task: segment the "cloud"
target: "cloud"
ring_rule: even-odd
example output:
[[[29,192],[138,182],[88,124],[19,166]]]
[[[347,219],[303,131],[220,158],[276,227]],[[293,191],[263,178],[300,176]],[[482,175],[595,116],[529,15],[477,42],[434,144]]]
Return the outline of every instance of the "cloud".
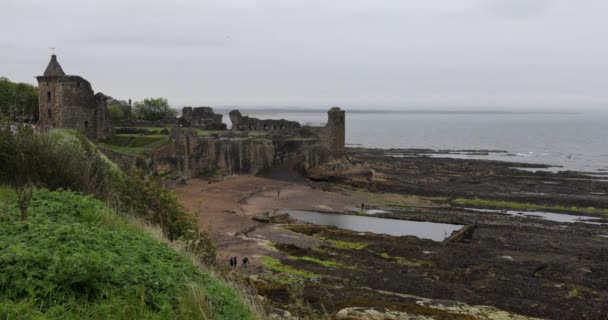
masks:
[[[0,43],[0,75],[19,81],[34,81],[48,63],[49,47],[55,47],[66,72],[83,76],[92,82],[96,89],[117,97],[138,99],[148,96],[165,96],[175,105],[260,105],[275,106],[298,105],[324,106],[328,104],[371,107],[375,105],[398,107],[420,106],[455,107],[513,103],[513,107],[541,106],[543,100],[548,108],[557,105],[607,105],[608,97],[606,90],[608,44],[604,40],[608,24],[603,14],[608,5],[607,0],[331,0],[128,0],[0,0],[0,26],[3,31]]]
[[[484,9],[493,14],[500,17],[514,19],[525,19],[540,16],[549,10],[557,4],[558,0],[480,0],[484,3],[482,5]]]

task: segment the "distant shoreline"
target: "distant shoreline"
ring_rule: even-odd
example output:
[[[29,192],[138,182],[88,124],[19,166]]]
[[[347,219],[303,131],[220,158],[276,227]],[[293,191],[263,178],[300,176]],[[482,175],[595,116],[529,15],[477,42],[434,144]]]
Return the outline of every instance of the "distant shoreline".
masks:
[[[580,111],[506,111],[496,110],[492,111],[476,110],[418,110],[414,109],[408,110],[390,110],[352,109],[347,109],[347,113],[358,114],[580,114],[584,112]],[[258,108],[254,107],[249,108],[237,107],[233,108],[217,107],[213,108],[218,112],[225,113],[235,109],[238,109],[247,112],[259,114],[282,113],[324,113],[328,111],[326,109],[314,108],[309,109],[303,108],[266,108],[262,107]]]

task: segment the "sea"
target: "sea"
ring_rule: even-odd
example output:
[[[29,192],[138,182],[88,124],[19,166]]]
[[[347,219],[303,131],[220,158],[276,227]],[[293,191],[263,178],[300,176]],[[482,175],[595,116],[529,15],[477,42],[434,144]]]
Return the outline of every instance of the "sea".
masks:
[[[552,165],[547,171],[561,171],[565,170],[580,171],[608,178],[608,111],[538,112],[524,112],[426,111],[371,111],[346,109],[346,144],[352,147],[385,148],[408,148],[442,150],[490,150],[502,152],[490,152],[486,155],[466,152],[451,154],[432,154],[428,156],[497,160]],[[262,118],[295,120],[304,125],[324,125],[327,120],[327,113],[323,110],[241,110],[242,114]]]

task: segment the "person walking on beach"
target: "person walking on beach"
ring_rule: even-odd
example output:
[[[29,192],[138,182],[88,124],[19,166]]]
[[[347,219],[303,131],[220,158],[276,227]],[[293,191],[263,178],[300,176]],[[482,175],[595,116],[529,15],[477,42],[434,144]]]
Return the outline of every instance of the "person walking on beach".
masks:
[[[237,256],[234,256],[233,258],[234,264],[234,268],[237,268],[238,262]]]
[[[244,257],[242,263],[243,267],[245,267],[246,268],[249,263],[249,259],[246,257]]]
[[[279,187],[277,190],[277,199],[280,199],[281,188]]]
[[[232,257],[230,257],[229,262],[229,263],[231,270],[234,266],[234,262]]]

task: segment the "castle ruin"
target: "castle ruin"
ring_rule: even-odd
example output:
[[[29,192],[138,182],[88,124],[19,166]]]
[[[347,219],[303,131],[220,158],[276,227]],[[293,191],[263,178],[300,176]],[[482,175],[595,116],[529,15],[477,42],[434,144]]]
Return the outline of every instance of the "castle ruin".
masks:
[[[211,107],[184,107],[182,110],[182,116],[178,120],[178,124],[183,127],[190,127],[199,128],[205,130],[226,130],[226,125],[222,121],[223,115],[215,113]]]
[[[112,133],[109,116],[107,109],[107,97],[101,93],[95,94],[90,83],[82,77],[73,75],[66,75],[58,62],[54,53],[43,75],[37,77],[39,93],[39,125],[45,129],[58,128],[68,128],[75,129],[93,139],[103,139],[109,137]]]
[[[173,117],[157,121],[125,120],[113,123],[120,132],[133,135],[166,134],[168,139],[146,151],[142,158],[110,149],[99,143],[99,149],[126,170],[138,166],[149,172],[178,179],[185,179],[212,172],[218,172],[223,175],[242,174],[257,174],[273,166],[280,165],[304,171],[331,160],[343,158],[345,151],[345,111],[333,106],[328,112],[327,124],[321,127],[303,126],[298,122],[281,119],[260,119],[243,115],[236,109],[229,113],[233,130],[228,130],[222,119],[222,114],[216,113],[209,107],[184,107],[180,118]],[[99,93],[95,94],[90,83],[80,76],[66,75],[57,60],[57,55],[53,55],[43,75],[37,77],[39,88],[39,125],[45,129],[68,128],[77,130],[92,139],[99,140],[106,139],[114,133],[107,109],[109,97]],[[145,127],[165,128],[156,132]]]

